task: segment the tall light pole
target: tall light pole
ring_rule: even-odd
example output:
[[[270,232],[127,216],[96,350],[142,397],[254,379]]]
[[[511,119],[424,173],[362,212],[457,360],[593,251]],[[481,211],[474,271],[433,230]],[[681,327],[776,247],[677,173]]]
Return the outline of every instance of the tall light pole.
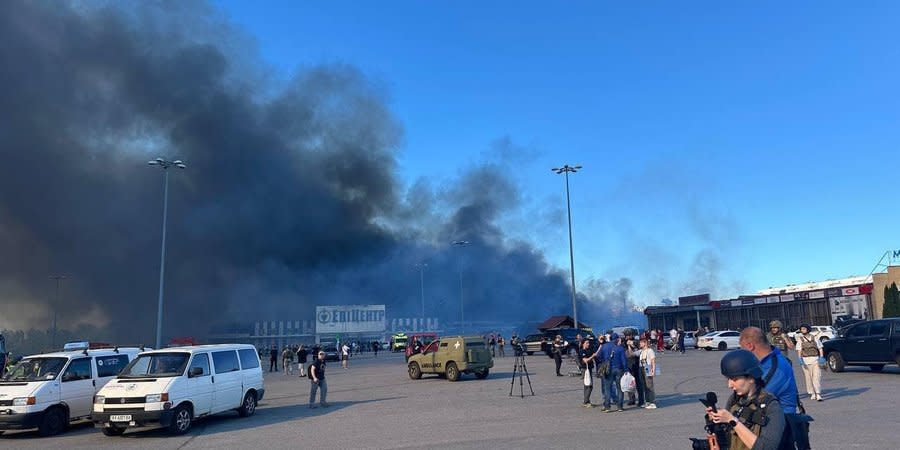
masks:
[[[185,169],[186,165],[180,160],[170,161],[162,158],[158,158],[147,163],[152,166],[158,166],[162,168],[164,172],[164,201],[162,231],[161,256],[159,283],[158,310],[157,317],[156,340],[156,349],[161,348],[161,334],[163,303],[165,258],[166,240],[167,207],[168,191],[168,182],[169,168],[174,167]]]
[[[459,266],[460,304],[460,318],[461,334],[465,334],[464,310],[463,293],[462,261],[462,256],[460,254],[458,262]],[[470,244],[470,242],[463,240],[452,241],[453,245],[462,247]]]
[[[57,317],[58,309],[60,305],[60,280],[68,278],[64,275],[53,275],[48,278],[56,281],[56,296],[55,304],[53,307],[53,318],[52,329],[51,348],[54,349],[56,348],[57,327]]]
[[[415,264],[415,265],[420,271],[421,300],[421,317],[424,324],[425,316],[425,302],[424,279],[424,269],[429,265],[423,262]]]
[[[573,312],[574,327],[579,330],[576,299],[576,290],[574,268],[574,255],[573,248],[572,225],[570,200],[569,181],[569,173],[575,173],[583,167],[579,165],[571,166],[565,165],[561,167],[551,169],[558,174],[565,174],[567,207],[568,215],[569,246],[570,254],[571,291]]]

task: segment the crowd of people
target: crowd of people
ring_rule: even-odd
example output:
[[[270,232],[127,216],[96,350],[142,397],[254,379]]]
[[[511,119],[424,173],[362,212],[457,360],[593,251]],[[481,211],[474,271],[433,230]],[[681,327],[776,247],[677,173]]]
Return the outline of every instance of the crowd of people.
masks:
[[[296,344],[283,347],[280,352],[275,344],[267,350],[259,347],[258,352],[261,360],[265,360],[265,355],[269,356],[269,372],[279,372],[278,364],[280,359],[282,370],[285,375],[292,375],[296,365],[300,377],[307,376],[307,359],[313,358],[321,352],[324,354],[324,347],[320,344],[308,346],[304,344]],[[376,358],[382,344],[376,341],[368,342],[337,342],[336,347],[343,369],[348,369],[351,356],[372,352]]]

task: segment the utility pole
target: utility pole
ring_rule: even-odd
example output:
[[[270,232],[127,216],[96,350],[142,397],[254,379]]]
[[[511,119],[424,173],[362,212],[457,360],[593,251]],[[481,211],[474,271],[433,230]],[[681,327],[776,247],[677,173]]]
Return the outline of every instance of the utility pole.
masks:
[[[574,267],[574,260],[572,226],[570,198],[569,183],[569,173],[575,173],[583,167],[579,165],[574,166],[564,165],[563,167],[551,169],[558,174],[565,174],[566,190],[566,195],[568,218],[569,247],[570,253],[571,292],[572,300],[574,328],[578,329],[580,328],[578,320],[576,298],[576,291]]]
[[[163,302],[165,263],[166,237],[168,183],[169,167],[176,167],[184,170],[186,166],[181,160],[169,161],[162,158],[158,158],[148,162],[149,165],[158,166],[164,170],[164,202],[162,232],[161,257],[159,283],[158,308],[157,314],[156,345],[155,349],[161,348],[161,337]]]
[[[51,348],[55,350],[56,349],[57,327],[57,323],[58,309],[60,306],[60,280],[68,278],[64,275],[53,275],[48,278],[55,280],[56,292],[55,298],[55,303],[53,307],[52,337],[51,338]]]
[[[462,254],[460,254],[459,259],[459,280],[460,302],[460,320],[461,334],[465,335],[464,307],[463,294],[463,287],[462,264]],[[451,243],[456,246],[463,247],[468,245],[471,243],[468,241],[462,240],[458,240]]]

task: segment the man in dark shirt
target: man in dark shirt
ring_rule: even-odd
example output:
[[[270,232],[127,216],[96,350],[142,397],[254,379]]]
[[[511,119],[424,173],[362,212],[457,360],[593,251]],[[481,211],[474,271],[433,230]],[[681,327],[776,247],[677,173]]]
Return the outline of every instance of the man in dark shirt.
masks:
[[[327,385],[325,377],[325,352],[320,351],[316,360],[310,368],[310,376],[311,382],[309,402],[309,408],[315,408],[315,401],[317,390],[320,390],[320,403],[322,407],[327,407],[330,405],[326,402],[327,390]]]
[[[298,355],[297,353],[299,365],[300,377],[306,377],[305,369],[306,363],[307,363],[308,351],[305,346],[301,344],[298,350]]]
[[[278,371],[277,362],[278,352],[276,346],[273,345],[270,350],[270,366],[269,370],[271,373],[274,369],[274,371]]]
[[[588,340],[583,340],[578,354],[580,362],[584,370],[583,375],[584,390],[583,407],[588,408],[594,407],[591,403],[590,398],[593,388],[593,366],[594,352],[591,348],[591,342]]]

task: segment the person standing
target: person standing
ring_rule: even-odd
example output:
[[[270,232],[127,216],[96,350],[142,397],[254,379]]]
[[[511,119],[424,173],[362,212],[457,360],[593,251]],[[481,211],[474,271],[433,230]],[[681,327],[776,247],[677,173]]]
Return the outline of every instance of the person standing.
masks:
[[[277,363],[278,355],[277,347],[274,345],[272,345],[270,351],[270,365],[269,372],[278,371]]]
[[[555,363],[556,376],[564,376],[560,372],[562,361],[562,355],[567,345],[562,339],[562,335],[557,335],[552,345],[551,351],[554,359]]]
[[[290,347],[286,346],[282,351],[281,355],[282,357],[283,370],[285,375],[292,375],[293,359],[294,353]]]
[[[657,337],[655,342],[657,346],[657,351],[661,352],[659,353],[664,353],[664,334],[662,329],[658,329],[657,332]]]
[[[628,393],[628,405],[635,405],[639,407],[643,407],[645,402],[644,389],[640,372],[640,350],[637,343],[632,336],[628,336],[625,349],[626,353],[627,371],[635,378],[635,390]]]
[[[642,339],[640,343],[639,361],[640,367],[640,377],[643,386],[645,403],[644,408],[649,409],[656,409],[655,400],[654,379],[656,368],[655,354],[648,340]]]
[[[795,347],[793,340],[784,333],[782,321],[778,320],[772,320],[769,325],[769,333],[767,333],[766,337],[770,345],[779,349],[786,358],[788,354],[788,350],[793,350]]]
[[[311,382],[309,402],[309,408],[316,408],[315,404],[316,394],[319,390],[320,404],[323,407],[331,406],[326,402],[327,392],[327,385],[325,375],[325,369],[326,365],[325,360],[325,351],[321,351],[317,353],[317,358],[310,368],[310,376]]]
[[[678,329],[674,326],[669,332],[670,341],[672,346],[671,349],[674,352],[678,350],[677,347]]]
[[[610,341],[604,344],[600,350],[600,359],[601,363],[608,361],[608,365],[609,369],[602,379],[602,386],[604,397],[604,404],[602,410],[606,412],[616,412],[624,410],[624,395],[621,388],[621,379],[627,367],[627,362],[625,352],[621,345],[619,345],[619,337],[617,333],[613,332],[610,336]],[[611,409],[612,399],[616,400],[616,409]]]
[[[590,400],[593,388],[593,378],[592,374],[594,366],[593,361],[595,356],[594,351],[590,348],[591,344],[589,340],[584,340],[579,350],[578,356],[584,368],[583,377],[584,391],[583,402],[582,406],[586,408],[592,408],[593,406]]]
[[[686,353],[685,352],[685,336],[686,334],[683,328],[679,328],[678,330],[677,337],[677,341],[678,351],[682,354]]]
[[[822,401],[821,390],[821,369],[820,364],[824,363],[823,343],[810,334],[810,326],[805,324],[800,326],[800,334],[795,337],[797,338],[796,345],[800,364],[804,374],[805,383],[807,392],[812,400]]]
[[[377,357],[379,349],[380,349],[380,344],[378,341],[374,341],[373,343],[372,341],[372,347],[374,355],[374,357]]]
[[[305,371],[306,371],[305,367],[307,362],[308,354],[307,350],[303,344],[301,344],[297,353],[298,361],[299,377],[305,377],[306,375]]]
[[[348,368],[350,353],[350,349],[349,345],[345,342],[342,346],[341,349],[342,365],[343,369],[347,369]]]
[[[708,419],[715,423],[730,425],[729,432],[730,445],[725,447],[724,443],[720,443],[724,448],[739,449],[778,449],[787,426],[781,404],[775,396],[764,390],[763,371],[758,360],[751,352],[739,349],[727,353],[720,362],[720,372],[727,380],[728,387],[733,392],[724,407],[714,411],[711,406],[706,409]]]
[[[505,344],[505,341],[502,335],[498,335],[499,356],[502,357],[506,356],[505,355],[504,348]]]
[[[490,346],[492,357],[496,357],[496,351],[497,341],[495,335],[492,333],[490,336]]]

